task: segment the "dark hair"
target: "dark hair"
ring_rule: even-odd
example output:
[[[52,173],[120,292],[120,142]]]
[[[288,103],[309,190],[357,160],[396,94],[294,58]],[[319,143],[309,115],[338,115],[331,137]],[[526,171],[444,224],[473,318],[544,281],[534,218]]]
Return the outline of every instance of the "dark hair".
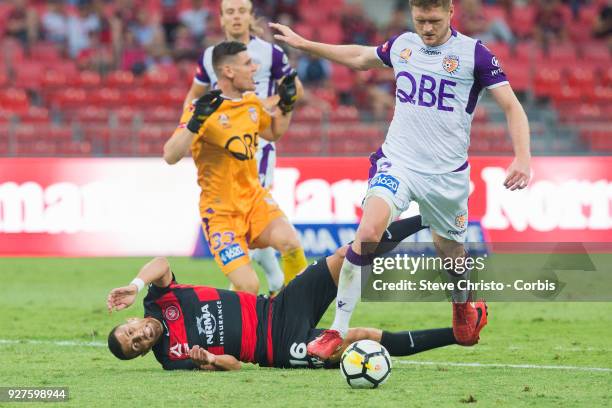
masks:
[[[118,325],[111,330],[108,337],[108,347],[114,356],[121,360],[130,360],[138,356],[137,355],[131,356],[127,356],[123,351],[121,344],[117,338],[116,333],[117,328],[121,325]]]
[[[449,9],[452,2],[452,0],[409,0],[410,8],[415,7],[427,9],[435,7],[442,7],[447,10]]]
[[[236,55],[243,51],[247,51],[246,45],[240,42],[234,41],[225,41],[215,46],[213,50],[212,61],[213,67],[218,78],[220,76],[218,71],[220,67],[227,59]]]

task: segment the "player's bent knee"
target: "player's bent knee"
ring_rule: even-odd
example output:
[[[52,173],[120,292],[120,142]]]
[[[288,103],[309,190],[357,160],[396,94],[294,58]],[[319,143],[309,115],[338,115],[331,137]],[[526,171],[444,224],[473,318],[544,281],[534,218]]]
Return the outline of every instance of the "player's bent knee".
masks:
[[[243,292],[251,293],[257,295],[259,290],[259,284],[258,280],[253,282],[245,282],[233,283],[236,291]]]
[[[366,224],[364,225],[360,225],[356,234],[358,242],[379,242],[381,238],[384,231],[384,227],[382,228],[378,228],[373,224]]]
[[[351,328],[349,331],[345,340],[350,343],[361,340],[372,340],[379,341],[378,331],[374,329],[364,328]]]

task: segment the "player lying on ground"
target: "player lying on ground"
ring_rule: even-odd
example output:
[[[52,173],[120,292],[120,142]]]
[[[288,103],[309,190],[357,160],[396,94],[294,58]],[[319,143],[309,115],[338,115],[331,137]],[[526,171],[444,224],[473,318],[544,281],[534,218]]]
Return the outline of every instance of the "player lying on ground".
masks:
[[[216,289],[211,287],[182,285],[177,283],[168,263],[164,258],[156,258],[142,268],[137,277],[129,286],[113,289],[107,297],[108,311],[125,309],[134,303],[139,290],[150,283],[148,293],[144,300],[145,319],[133,318],[113,329],[108,336],[108,347],[116,357],[126,360],[142,355],[153,349],[156,358],[165,369],[189,369],[232,370],[240,368],[240,362],[257,363],[262,366],[284,368],[297,367],[312,368],[336,366],[341,352],[353,341],[368,339],[378,341],[394,356],[405,356],[438,347],[457,344],[451,328],[393,333],[369,328],[349,329],[341,348],[326,363],[306,355],[306,344],[324,331],[315,327],[335,297],[340,270],[347,246],[331,256],[313,263],[274,298]],[[390,250],[389,236],[398,242],[422,228],[420,216],[392,223],[383,242],[387,242],[384,251]],[[486,310],[482,308],[480,317],[474,324],[476,337],[487,322]]]
[[[255,157],[260,137],[269,137],[270,142],[276,140],[287,130],[291,119],[293,107],[297,99],[296,74],[292,73],[286,76],[279,87],[280,100],[277,106],[265,108],[261,100],[253,92],[255,88],[254,75],[257,69],[244,44],[237,42],[224,42],[216,45],[212,53],[212,64],[218,79],[218,89],[199,98],[191,108],[186,110],[177,129],[164,147],[164,159],[170,164],[175,164],[191,150],[198,172],[198,182],[201,188],[200,209],[204,233],[216,262],[237,290],[257,294],[260,284],[250,261],[249,249],[273,247],[280,252],[282,267],[286,275],[293,277],[305,267],[307,263],[296,232],[267,190],[260,185]],[[270,128],[270,133],[261,133]]]
[[[248,0],[222,0],[220,6],[220,22],[227,41],[237,41],[245,44],[249,55],[259,64],[254,76],[256,86],[255,93],[262,99],[272,97],[277,98],[273,102],[278,102],[277,89],[284,77],[294,72],[289,63],[287,56],[281,48],[264,40],[257,36],[258,32],[263,30],[256,26],[252,2]],[[214,46],[208,46],[198,59],[196,73],[185,101],[185,106],[189,107],[193,100],[199,98],[209,91],[217,88],[218,79],[213,68],[212,57]],[[269,247],[264,249],[255,249],[249,252],[249,257],[261,265],[267,278],[269,290],[273,293],[277,292],[295,276],[295,271],[288,270],[283,273],[276,256],[276,252],[273,248]],[[276,160],[276,147],[274,142],[269,142],[261,136],[256,154],[256,158],[259,180],[264,188],[272,188],[274,177],[274,171]],[[298,100],[303,92],[303,86],[297,77],[295,81]],[[264,133],[272,131],[268,129]]]
[[[333,353],[346,335],[352,313],[360,296],[360,267],[368,263],[371,257],[362,253],[361,243],[378,243],[387,225],[408,207],[411,201],[417,202],[425,225],[430,226],[434,243],[441,258],[465,258],[464,244],[467,232],[470,184],[468,154],[471,124],[476,105],[485,87],[505,114],[516,157],[508,168],[505,187],[514,190],[526,188],[530,178],[530,135],[527,117],[496,57],[480,42],[455,31],[450,24],[454,12],[452,0],[409,0],[416,33],[406,32],[377,47],[354,45],[331,45],[306,40],[287,27],[279,24],[270,25],[280,33],[274,37],[293,47],[357,70],[388,67],[394,69],[397,84],[396,107],[384,144],[371,158],[370,181],[364,204],[363,215],[354,242],[348,250],[341,272],[335,318],[330,330],[308,346],[308,352],[323,359]],[[453,327],[456,338],[465,344],[475,340],[471,317],[478,312],[469,301],[468,291],[456,289],[453,294]],[[468,279],[464,271],[448,270],[452,280]]]

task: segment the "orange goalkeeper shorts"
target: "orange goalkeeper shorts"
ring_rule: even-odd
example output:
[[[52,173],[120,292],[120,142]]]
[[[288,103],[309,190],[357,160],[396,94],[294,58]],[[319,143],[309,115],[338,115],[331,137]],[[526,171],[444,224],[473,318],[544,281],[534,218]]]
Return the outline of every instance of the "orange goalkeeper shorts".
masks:
[[[239,268],[250,263],[249,250],[250,243],[254,242],[274,219],[285,215],[268,192],[254,201],[248,214],[216,214],[213,207],[202,215],[202,227],[211,252],[223,273],[227,275]]]

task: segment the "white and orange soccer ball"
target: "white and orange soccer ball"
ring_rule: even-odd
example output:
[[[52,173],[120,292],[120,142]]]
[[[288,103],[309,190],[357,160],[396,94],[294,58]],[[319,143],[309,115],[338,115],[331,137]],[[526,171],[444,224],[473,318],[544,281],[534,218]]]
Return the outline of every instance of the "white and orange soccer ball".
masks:
[[[351,344],[342,355],[340,363],[340,370],[343,377],[352,388],[376,388],[386,382],[390,375],[392,366],[389,354],[385,348],[380,344],[371,340],[361,340]]]

